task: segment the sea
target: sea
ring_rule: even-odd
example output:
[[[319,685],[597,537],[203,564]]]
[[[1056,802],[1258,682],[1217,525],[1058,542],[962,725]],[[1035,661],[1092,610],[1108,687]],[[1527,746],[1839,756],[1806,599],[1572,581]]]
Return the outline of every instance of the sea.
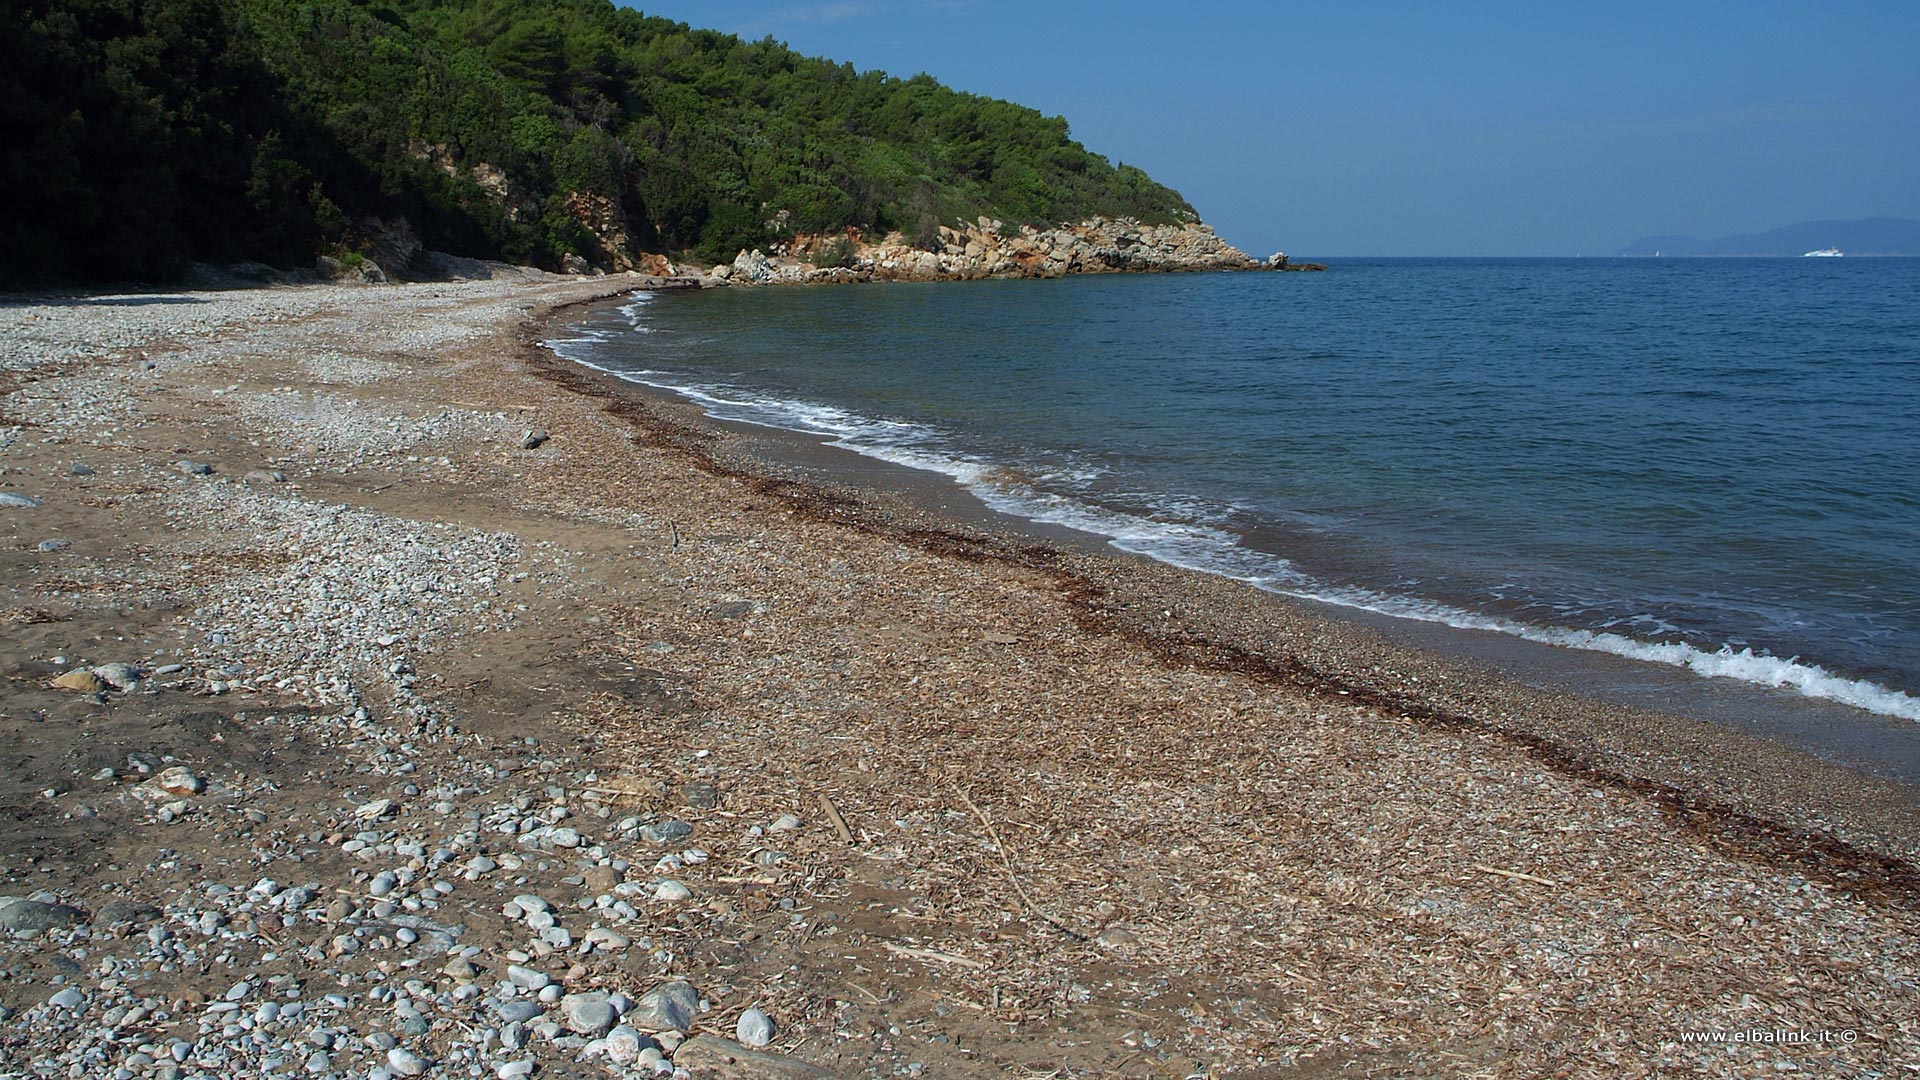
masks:
[[[640,294],[574,321],[551,344],[568,358],[695,401],[715,418],[806,433],[860,454],[950,478],[998,512],[1087,534],[1119,549],[1371,617],[1471,631],[1740,682],[1885,718],[1920,721],[1920,259],[1334,259],[1325,273],[1216,273]]]

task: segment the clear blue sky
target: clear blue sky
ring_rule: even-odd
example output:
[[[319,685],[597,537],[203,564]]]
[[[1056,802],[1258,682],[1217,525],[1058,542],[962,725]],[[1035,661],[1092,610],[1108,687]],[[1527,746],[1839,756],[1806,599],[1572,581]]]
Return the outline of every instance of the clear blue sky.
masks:
[[[771,35],[801,51],[905,76],[924,70],[949,85],[1065,116],[1081,143],[1179,189],[1227,239],[1259,255],[1545,255],[1609,253],[1645,234],[1728,235],[1818,218],[1920,217],[1920,3],[1702,3],[1248,3],[1008,0],[665,0],[632,5],[655,14],[756,39]]]

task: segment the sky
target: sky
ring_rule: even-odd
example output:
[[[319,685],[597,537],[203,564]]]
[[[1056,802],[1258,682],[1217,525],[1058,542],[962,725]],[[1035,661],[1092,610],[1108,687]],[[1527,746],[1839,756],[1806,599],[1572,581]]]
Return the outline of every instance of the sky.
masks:
[[[1629,2],[1285,3],[1017,0],[658,0],[629,7],[749,38],[775,37],[798,50],[903,77],[925,71],[953,88],[1014,101],[1068,119],[1075,139],[1112,160],[1137,165],[1182,193],[1227,240],[1259,256],[1281,249],[1295,256],[1610,254],[1643,235],[1719,236],[1820,219],[1920,215],[1920,3]]]

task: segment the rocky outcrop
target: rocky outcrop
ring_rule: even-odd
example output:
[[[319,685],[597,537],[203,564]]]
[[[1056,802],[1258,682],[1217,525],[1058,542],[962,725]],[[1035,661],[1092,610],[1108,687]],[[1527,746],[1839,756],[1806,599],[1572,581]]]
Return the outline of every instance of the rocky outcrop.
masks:
[[[514,185],[504,170],[483,160],[464,168],[458,162],[452,149],[445,144],[414,140],[407,143],[407,152],[411,157],[429,163],[450,178],[470,180],[486,198],[502,207],[511,221],[521,221],[530,208],[525,193]]]
[[[968,280],[990,278],[1052,278],[1069,274],[1274,269],[1288,268],[1283,254],[1267,261],[1256,260],[1220,239],[1209,226],[1200,223],[1147,225],[1131,219],[1099,219],[1042,230],[1030,226],[1008,229],[1002,222],[982,217],[972,224],[939,227],[933,248],[914,246],[895,233],[877,242],[868,242],[855,230],[835,236],[803,236],[773,252],[741,251],[732,263],[715,266],[705,278],[712,285],[745,285],[885,281]]]
[[[636,269],[634,247],[624,209],[618,200],[608,196],[575,190],[566,197],[568,213],[593,236],[608,269],[622,271]]]
[[[369,276],[369,280],[404,280],[411,276],[424,248],[410,221],[402,215],[388,220],[370,216],[362,217],[348,236],[348,247],[362,253],[365,260],[378,269],[379,275]]]

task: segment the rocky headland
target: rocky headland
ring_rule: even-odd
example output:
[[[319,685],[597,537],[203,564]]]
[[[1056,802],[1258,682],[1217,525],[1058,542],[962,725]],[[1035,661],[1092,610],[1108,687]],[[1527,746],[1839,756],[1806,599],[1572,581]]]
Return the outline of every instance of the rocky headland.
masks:
[[[1130,219],[1096,219],[1044,229],[1027,226],[1008,228],[1003,222],[983,217],[971,224],[938,227],[936,242],[922,246],[907,242],[898,232],[872,241],[856,230],[829,236],[802,236],[767,250],[742,250],[733,261],[705,268],[675,265],[653,255],[645,267],[651,272],[682,277],[704,286],[1044,278],[1083,274],[1272,270],[1325,270],[1322,264],[1292,264],[1283,252],[1259,260],[1226,243],[1205,223],[1149,225]]]
[[[1096,219],[1047,229],[1024,226],[1010,230],[1002,222],[982,217],[972,225],[938,227],[936,242],[923,247],[909,244],[897,233],[869,243],[856,230],[840,236],[807,236],[775,248],[772,257],[758,250],[742,251],[732,263],[711,267],[706,276],[720,284],[795,284],[833,282],[969,280],[992,278],[1050,278],[1079,274],[1284,269],[1289,265],[1282,253],[1260,261],[1221,240],[1210,226],[1201,223],[1148,225],[1129,219]]]

